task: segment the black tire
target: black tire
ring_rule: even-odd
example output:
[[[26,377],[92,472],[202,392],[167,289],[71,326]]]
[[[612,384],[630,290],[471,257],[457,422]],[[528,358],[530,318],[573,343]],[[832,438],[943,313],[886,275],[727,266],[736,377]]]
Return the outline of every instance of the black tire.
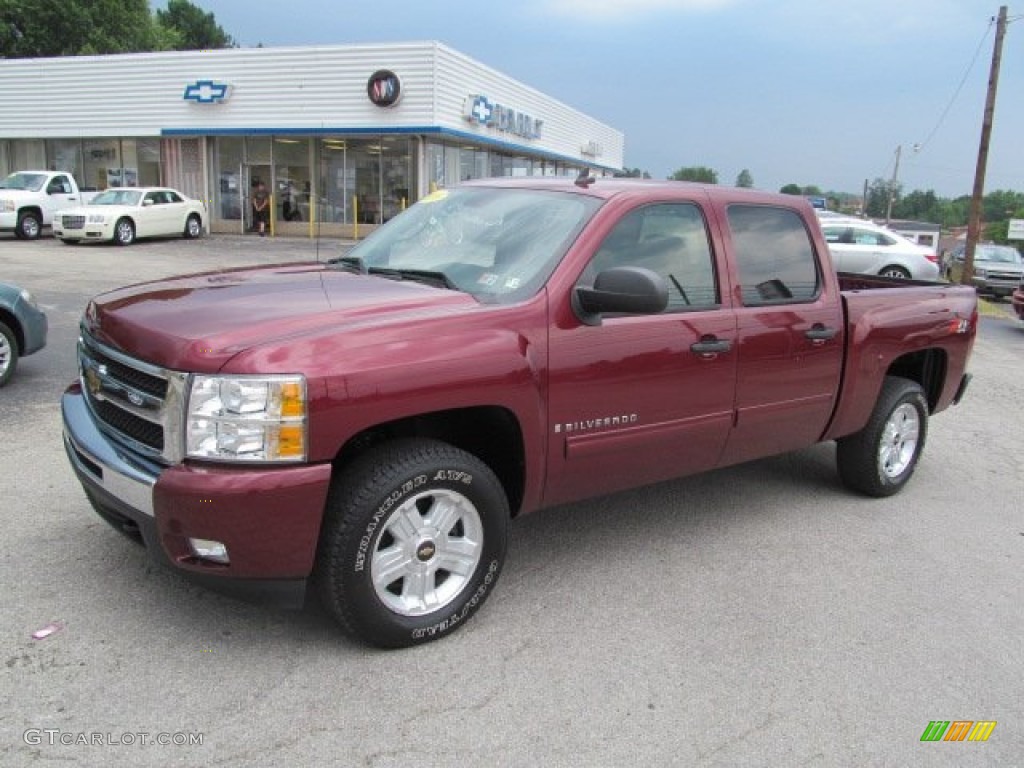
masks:
[[[187,239],[194,239],[200,237],[202,230],[202,225],[200,217],[196,214],[191,214],[186,221],[183,236]]]
[[[24,211],[19,214],[16,225],[16,235],[22,239],[31,240],[40,238],[42,228],[42,222],[39,216],[33,211]]]
[[[0,321],[0,387],[6,385],[16,370],[19,358],[19,352],[17,338],[12,329]]]
[[[872,414],[866,426],[860,432],[837,440],[837,467],[841,480],[848,488],[873,497],[886,497],[897,493],[910,480],[925,445],[929,410],[923,389],[916,382],[892,376],[886,378]]]
[[[879,273],[882,276],[904,279],[911,279],[911,274],[907,270],[899,266],[891,265],[882,269]]]
[[[114,242],[122,246],[127,246],[133,243],[135,239],[135,226],[131,219],[126,217],[118,220],[115,225],[114,236]]]
[[[314,578],[325,607],[348,633],[381,648],[404,648],[438,639],[460,627],[481,607],[495,585],[504,562],[509,508],[505,493],[495,474],[476,457],[441,441],[423,439],[400,439],[371,448],[335,477],[328,499]]]

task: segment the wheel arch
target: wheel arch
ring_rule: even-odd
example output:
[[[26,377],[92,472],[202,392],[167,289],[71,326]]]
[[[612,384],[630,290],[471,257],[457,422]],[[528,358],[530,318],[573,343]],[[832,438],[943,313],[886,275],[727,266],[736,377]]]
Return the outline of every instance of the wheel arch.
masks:
[[[20,323],[16,317],[6,309],[0,308],[0,322],[7,326],[14,334],[18,348],[18,355],[24,354],[25,344],[25,339],[24,332]]]
[[[525,448],[522,430],[514,414],[506,408],[499,406],[476,406],[414,415],[369,427],[348,440],[337,453],[332,463],[335,473],[372,446],[401,437],[427,437],[446,442],[477,457],[495,473],[505,492],[513,518],[518,512],[523,502],[525,483]]]
[[[912,352],[899,357],[891,363],[887,371],[887,375],[895,376],[917,382],[924,390],[930,413],[934,412],[942,392],[948,368],[948,356],[944,350],[937,348],[930,348]]]

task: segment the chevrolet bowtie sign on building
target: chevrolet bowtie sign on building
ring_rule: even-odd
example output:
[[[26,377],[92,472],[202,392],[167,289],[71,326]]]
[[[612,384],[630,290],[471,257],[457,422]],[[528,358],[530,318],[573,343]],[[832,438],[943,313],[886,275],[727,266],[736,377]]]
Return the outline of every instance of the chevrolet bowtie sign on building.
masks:
[[[183,99],[202,104],[218,103],[227,99],[229,89],[229,85],[225,83],[217,83],[211,80],[197,80],[196,82],[185,86]]]

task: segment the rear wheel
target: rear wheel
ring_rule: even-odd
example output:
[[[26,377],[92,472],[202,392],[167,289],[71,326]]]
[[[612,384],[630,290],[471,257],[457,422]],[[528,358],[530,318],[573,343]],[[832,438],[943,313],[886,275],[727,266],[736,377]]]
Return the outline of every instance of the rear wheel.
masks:
[[[20,238],[29,240],[39,238],[41,234],[42,224],[39,216],[35,212],[29,211],[22,211],[18,217],[16,227],[16,233]]]
[[[323,603],[346,630],[373,645],[388,648],[406,647],[440,638],[458,628],[481,606],[496,583],[504,560],[509,509],[504,490],[494,473],[476,457],[441,441],[406,438],[372,448],[336,477],[329,495],[315,575]]]
[[[13,331],[5,323],[0,323],[0,387],[4,386],[14,374],[19,357],[17,339]]]
[[[893,495],[905,485],[912,475],[924,447],[927,431],[928,407],[923,390],[916,382],[896,377],[886,377],[874,410],[866,426],[860,432],[837,440],[837,467],[841,480],[847,487],[870,496],[881,497]]]
[[[114,239],[117,244],[123,246],[127,246],[134,242],[135,238],[135,228],[133,222],[127,218],[123,218],[118,220],[115,226]]]
[[[879,274],[883,276],[902,279],[911,279],[911,274],[907,270],[901,267],[893,265],[891,265],[882,269]]]
[[[192,213],[187,219],[184,231],[184,237],[188,239],[198,238],[202,232],[202,228],[201,221],[198,215]]]

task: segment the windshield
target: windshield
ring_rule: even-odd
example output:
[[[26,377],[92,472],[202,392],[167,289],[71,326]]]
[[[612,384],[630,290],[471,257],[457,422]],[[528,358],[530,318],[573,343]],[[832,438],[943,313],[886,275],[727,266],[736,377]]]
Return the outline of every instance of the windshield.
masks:
[[[97,194],[90,203],[92,205],[116,205],[137,206],[142,196],[142,192],[136,190],[110,189]]]
[[[388,222],[348,253],[347,264],[357,263],[369,269],[436,273],[457,289],[464,291],[485,302],[510,303],[531,296],[541,287],[582,228],[602,202],[598,199],[570,193],[510,188],[465,187],[434,192]]]
[[[1011,246],[987,245],[977,245],[975,259],[977,260],[1004,263],[1018,264],[1022,262],[1020,254],[1017,249]]]
[[[30,173],[19,172],[11,174],[0,183],[0,188],[5,189],[36,191],[41,189],[47,178],[46,174]]]

